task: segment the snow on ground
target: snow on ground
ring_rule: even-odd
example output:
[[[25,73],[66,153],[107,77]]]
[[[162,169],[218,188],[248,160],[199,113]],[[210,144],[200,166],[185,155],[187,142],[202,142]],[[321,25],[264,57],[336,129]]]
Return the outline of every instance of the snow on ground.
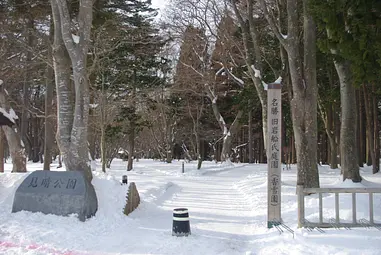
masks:
[[[325,233],[297,229],[297,207],[295,190],[296,178],[296,167],[288,171],[282,171],[282,218],[287,225],[295,231],[295,238],[288,231],[281,234],[275,229],[267,229],[267,166],[262,164],[218,164],[211,162],[205,162],[201,171],[195,170],[197,163],[185,163],[185,174],[180,173],[182,161],[175,161],[171,164],[150,160],[136,161],[134,171],[126,172],[126,162],[115,160],[110,171],[105,174],[99,172],[99,163],[93,179],[99,202],[99,209],[96,216],[84,222],[80,222],[76,217],[63,217],[26,212],[11,213],[14,193],[16,188],[28,174],[10,174],[11,164],[6,164],[6,173],[0,175],[0,254],[59,255],[164,254],[193,254],[220,255],[288,254],[381,254],[381,232],[375,229],[355,228],[348,230],[325,229]],[[340,181],[339,170],[332,170],[323,165],[320,169],[321,187],[346,187],[351,186],[381,187],[381,174],[372,175],[370,167],[360,171],[365,180],[362,184],[355,184]],[[189,210],[192,235],[186,237],[172,237],[172,209],[185,206]],[[128,182],[135,182],[142,200],[137,210],[126,217],[122,212],[128,187],[119,184],[123,174],[128,174]],[[306,218],[311,221],[318,221],[318,195],[312,195],[306,198]],[[368,197],[364,195],[357,195],[357,218],[368,218]],[[343,196],[340,200],[340,215],[343,220],[351,220],[351,197]],[[335,215],[333,194],[325,194],[323,202],[325,218],[331,218]],[[374,213],[376,222],[381,222],[381,194],[374,194]],[[29,171],[42,169],[42,164],[28,164]]]

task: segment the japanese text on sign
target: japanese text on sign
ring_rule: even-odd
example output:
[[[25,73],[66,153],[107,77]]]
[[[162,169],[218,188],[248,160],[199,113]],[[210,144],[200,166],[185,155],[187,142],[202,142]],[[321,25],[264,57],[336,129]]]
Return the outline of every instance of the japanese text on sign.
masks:
[[[30,184],[27,186],[30,187],[34,188],[41,187],[45,188],[64,189],[75,189],[77,181],[76,179],[70,179],[70,177],[67,181],[60,179],[53,180],[49,177],[43,178],[33,177],[31,180]]]
[[[272,175],[270,181],[271,186],[270,189],[271,190],[270,201],[271,205],[277,205],[279,201],[279,194],[280,196],[279,189],[279,176],[275,175]]]
[[[277,99],[273,98],[271,102],[271,107],[270,114],[269,118],[271,118],[271,122],[270,137],[270,152],[271,150],[270,159],[270,167],[273,168],[278,168],[279,166],[279,152],[280,154],[279,147],[279,140],[280,142],[279,135],[279,122],[278,118],[279,110],[279,103]]]

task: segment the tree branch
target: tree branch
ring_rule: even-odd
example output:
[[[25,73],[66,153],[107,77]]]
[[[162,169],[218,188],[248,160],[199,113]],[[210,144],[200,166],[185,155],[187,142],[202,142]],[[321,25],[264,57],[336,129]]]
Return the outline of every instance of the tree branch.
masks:
[[[259,0],[262,10],[264,13],[265,17],[269,24],[271,28],[275,35],[283,46],[284,47],[287,49],[287,38],[284,37],[281,32],[275,21],[275,19],[273,15],[269,13],[265,0]],[[294,1],[296,2],[296,0],[291,0]]]

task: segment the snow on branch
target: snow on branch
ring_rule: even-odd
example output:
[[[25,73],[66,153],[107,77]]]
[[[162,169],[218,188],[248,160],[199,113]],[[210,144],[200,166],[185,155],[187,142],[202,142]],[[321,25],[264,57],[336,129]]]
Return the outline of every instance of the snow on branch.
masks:
[[[227,68],[226,68],[224,64],[220,62],[216,62],[222,66],[216,73],[215,75],[215,79],[219,74],[222,74],[223,72],[227,73],[228,76],[233,79],[233,81],[239,85],[239,86],[243,87],[245,84],[243,80],[237,77]]]
[[[72,34],[72,36],[74,43],[79,44],[80,38],[80,37],[74,34]]]
[[[280,29],[275,20],[273,13],[270,13],[270,12],[265,1],[266,0],[260,0],[260,5],[265,17],[269,24],[271,29],[278,39],[282,45],[283,47],[287,48],[287,44],[286,42],[287,36],[284,36],[280,31]]]
[[[215,74],[215,80],[218,75],[223,75],[224,73],[225,68],[223,67],[221,67]]]
[[[15,124],[15,120],[19,118],[18,117],[15,112],[11,107],[8,113],[4,108],[0,107],[0,113],[7,119],[14,124]],[[1,122],[0,120],[1,123],[0,124],[3,124],[4,121],[1,119],[3,119],[1,115],[0,114],[0,118]],[[7,122],[6,119],[5,122]],[[8,125],[7,123],[6,125]]]
[[[214,105],[215,104],[216,104],[218,98],[219,97],[215,95],[214,92],[209,84],[205,84],[205,85],[207,88],[206,93],[207,91],[207,95]]]
[[[277,78],[278,79],[273,82],[275,84],[281,84],[282,80],[282,77],[280,76]]]
[[[225,68],[225,70],[230,77],[240,86],[243,87],[244,85],[244,81],[241,79],[237,77],[229,70],[227,69],[229,68]]]
[[[262,77],[261,78],[261,74],[260,70],[256,69],[254,65],[251,65],[251,67],[255,74],[254,75],[255,77],[261,79]]]
[[[269,90],[268,89],[268,84],[266,83],[262,80],[262,84],[265,91]]]

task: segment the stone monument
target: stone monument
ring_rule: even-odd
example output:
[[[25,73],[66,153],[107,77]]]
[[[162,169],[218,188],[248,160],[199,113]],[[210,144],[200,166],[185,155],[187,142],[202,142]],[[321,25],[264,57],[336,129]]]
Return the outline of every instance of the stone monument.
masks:
[[[41,212],[47,214],[53,214],[63,216],[67,216],[71,214],[77,214],[80,221],[83,221],[95,215],[98,205],[96,194],[94,188],[84,176],[82,172],[78,171],[45,171],[35,171],[28,175],[17,189],[14,198],[12,212],[18,212],[24,210],[34,212]]]

